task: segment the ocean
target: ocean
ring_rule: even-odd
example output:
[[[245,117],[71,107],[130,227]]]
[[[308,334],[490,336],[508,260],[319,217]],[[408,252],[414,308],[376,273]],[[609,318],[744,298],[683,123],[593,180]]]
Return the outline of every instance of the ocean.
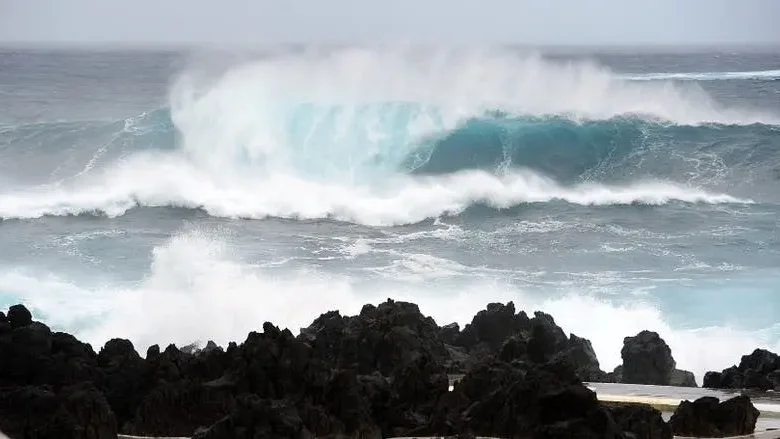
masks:
[[[23,302],[55,329],[70,331],[97,349],[111,337],[130,338],[142,354],[150,344],[241,341],[268,320],[297,332],[327,309],[356,314],[363,304],[393,299],[414,301],[441,325],[454,321],[464,324],[489,302],[513,300],[519,309],[548,311],[565,330],[590,339],[605,371],[619,365],[623,337],[648,329],[658,331],[670,345],[679,368],[693,370],[700,385],[704,371],[726,368],[757,347],[780,349],[780,49],[687,50],[363,47],[277,47],[251,50],[1,49],[0,63],[0,306]]]

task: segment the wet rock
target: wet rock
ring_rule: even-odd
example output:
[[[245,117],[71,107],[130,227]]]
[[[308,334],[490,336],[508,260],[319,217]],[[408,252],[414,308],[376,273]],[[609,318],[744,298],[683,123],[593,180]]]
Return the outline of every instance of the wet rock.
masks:
[[[608,381],[606,373],[600,369],[600,365],[591,343],[588,339],[578,337],[574,334],[570,334],[568,344],[562,356],[573,365],[578,375],[583,381],[598,382],[603,382]]]
[[[618,426],[625,432],[632,433],[636,439],[672,439],[673,435],[671,429],[667,423],[663,420],[661,412],[648,405],[642,404],[626,404],[624,405],[609,405],[608,409]]]
[[[622,383],[633,384],[669,385],[676,365],[671,353],[671,349],[656,332],[648,331],[642,331],[633,337],[625,337],[621,355],[623,360],[622,377]]]
[[[760,413],[752,404],[749,397],[741,395],[720,403],[719,398],[711,397],[702,397],[692,402],[688,400],[681,402],[669,421],[673,434],[683,436],[708,437],[722,437],[752,434],[755,429],[756,422]]]
[[[673,386],[682,387],[698,387],[693,373],[685,370],[677,369],[673,370],[671,379],[669,385]]]
[[[767,390],[780,389],[780,357],[775,353],[762,349],[756,349],[751,354],[742,356],[739,365],[730,367],[720,372],[706,372],[702,386],[709,388],[724,389],[748,389]]]

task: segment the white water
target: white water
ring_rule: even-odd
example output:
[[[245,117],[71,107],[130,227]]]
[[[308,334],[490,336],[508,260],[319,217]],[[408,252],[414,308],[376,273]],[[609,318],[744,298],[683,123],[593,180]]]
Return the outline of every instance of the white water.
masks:
[[[516,171],[504,176],[497,176],[481,171],[466,171],[439,177],[412,177],[399,175],[375,185],[346,186],[335,183],[321,183],[292,175],[275,173],[260,177],[225,175],[216,180],[195,167],[160,157],[139,163],[132,161],[80,188],[49,188],[0,195],[0,216],[4,218],[33,218],[45,215],[62,215],[98,212],[115,217],[136,206],[178,206],[204,209],[213,216],[238,218],[291,217],[306,219],[330,217],[367,225],[393,225],[413,223],[432,217],[458,214],[474,203],[481,202],[497,208],[507,208],[518,204],[561,200],[578,205],[607,205],[632,204],[661,205],[673,200],[694,203],[752,203],[748,200],[660,181],[639,182],[625,186],[590,184],[564,187],[547,178],[529,171]]]
[[[477,277],[457,287],[437,287],[435,283],[413,281],[400,284],[382,278],[370,281],[322,272],[314,268],[303,271],[268,271],[244,261],[214,233],[194,231],[178,234],[164,245],[155,248],[149,276],[133,286],[95,285],[84,279],[72,279],[19,269],[0,272],[0,291],[25,302],[38,318],[57,328],[65,328],[97,348],[113,337],[130,338],[142,354],[150,344],[175,342],[180,346],[194,342],[212,339],[223,345],[232,340],[243,341],[250,330],[261,330],[263,321],[271,321],[296,333],[324,311],[337,309],[346,314],[357,314],[364,303],[378,303],[390,298],[418,303],[423,313],[434,317],[440,325],[455,321],[463,325],[479,310],[492,301],[514,301],[518,310],[542,310],[551,314],[564,329],[591,340],[604,370],[610,370],[619,364],[623,338],[645,329],[657,331],[669,343],[679,367],[694,371],[699,384],[707,370],[720,370],[739,361],[739,357],[759,346],[778,351],[777,327],[761,331],[749,331],[722,326],[683,330],[671,327],[657,308],[638,297],[629,305],[619,304],[577,291],[569,295],[545,299],[530,295],[498,280]],[[422,264],[417,270],[436,276],[441,264]]]
[[[331,217],[371,225],[408,223],[460,211],[477,201],[502,208],[521,203],[558,200],[587,205],[682,202],[729,203],[749,201],[665,181],[642,181],[619,187],[596,185],[565,187],[529,171],[510,171],[504,176],[475,171],[430,178],[412,177],[399,170],[402,161],[435,136],[448,132],[466,119],[494,109],[517,115],[569,117],[574,120],[640,117],[670,124],[722,123],[726,124],[779,123],[777,116],[717,105],[697,84],[627,81],[602,66],[585,62],[554,62],[538,56],[491,51],[436,51],[425,53],[398,50],[345,49],[323,53],[288,53],[241,61],[214,76],[194,66],[184,71],[172,84],[170,95],[171,116],[181,140],[177,151],[131,153],[118,162],[95,168],[92,159],[75,178],[32,188],[0,189],[0,219],[88,213],[119,215],[138,205],[201,207],[216,216],[258,218],[269,216],[304,218]]]
[[[719,72],[666,72],[639,74],[621,75],[621,78],[632,80],[677,80],[700,81],[737,80],[771,80],[780,79],[780,70],[765,70],[761,71],[741,71]]]

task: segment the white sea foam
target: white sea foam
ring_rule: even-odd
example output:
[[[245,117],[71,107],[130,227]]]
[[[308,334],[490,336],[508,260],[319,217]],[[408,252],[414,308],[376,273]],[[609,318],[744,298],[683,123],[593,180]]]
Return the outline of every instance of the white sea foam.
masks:
[[[735,71],[713,72],[665,72],[645,73],[625,74],[617,75],[621,78],[636,81],[641,80],[676,80],[699,81],[739,80],[773,80],[780,79],[780,70],[763,70],[759,71]]]
[[[576,120],[641,117],[671,124],[723,123],[728,124],[778,123],[774,115],[718,105],[698,85],[667,82],[630,82],[596,63],[553,61],[540,56],[497,51],[427,51],[352,48],[320,52],[291,52],[242,61],[211,77],[195,67],[184,70],[170,89],[170,111],[180,141],[175,151],[137,151],[100,167],[87,164],[79,175],[55,184],[28,188],[0,189],[0,219],[93,213],[120,215],[137,206],[182,206],[203,209],[216,216],[258,218],[269,216],[308,218],[330,217],[371,225],[408,223],[461,211],[475,202],[502,208],[521,203],[561,200],[582,205],[661,204],[671,201],[711,203],[731,203],[747,201],[670,182],[637,182],[616,187],[594,184],[566,187],[530,171],[512,170],[500,175],[471,170],[437,177],[412,176],[403,169],[425,158],[425,142],[451,130],[464,120],[494,109],[517,115],[569,117]]]
[[[99,176],[89,183],[72,187],[48,187],[0,195],[0,218],[33,218],[45,215],[72,215],[97,212],[110,216],[118,216],[137,206],[176,206],[203,209],[213,216],[240,218],[290,217],[310,219],[327,217],[369,225],[393,225],[415,223],[427,218],[457,214],[477,202],[496,208],[505,208],[520,204],[558,201],[591,206],[640,204],[659,205],[674,201],[693,203],[751,203],[751,200],[660,181],[639,182],[623,186],[612,186],[592,183],[566,187],[531,171],[516,171],[501,177],[482,171],[465,171],[437,177],[413,177],[401,175],[386,179],[381,185],[352,186],[311,181],[289,174],[278,174],[258,176],[228,174],[213,178],[193,166],[160,157],[148,157],[142,163],[132,162]]]
[[[35,316],[58,328],[66,328],[98,347],[112,337],[130,338],[142,354],[150,344],[175,342],[180,345],[212,339],[222,344],[232,340],[243,341],[249,330],[259,330],[267,320],[297,332],[324,311],[336,309],[348,314],[357,314],[364,303],[378,303],[389,297],[418,303],[423,313],[433,316],[440,325],[454,321],[464,324],[489,302],[513,300],[518,308],[528,311],[543,310],[551,314],[566,331],[591,339],[603,369],[610,370],[619,364],[623,338],[645,329],[658,331],[670,346],[680,368],[693,370],[700,384],[705,371],[722,369],[738,362],[741,355],[761,346],[778,351],[778,328],[753,331],[726,326],[686,329],[671,326],[657,308],[638,295],[629,304],[612,302],[602,297],[576,294],[544,298],[489,278],[475,278],[456,287],[448,284],[391,281],[382,278],[371,280],[328,274],[315,270],[281,272],[277,269],[270,271],[243,261],[222,241],[210,233],[194,231],[180,234],[155,250],[149,275],[135,285],[91,285],[83,281],[19,270],[0,272],[0,290],[7,305],[20,299],[33,309]],[[426,268],[435,271],[441,268],[440,261]],[[425,272],[426,263],[415,268]]]

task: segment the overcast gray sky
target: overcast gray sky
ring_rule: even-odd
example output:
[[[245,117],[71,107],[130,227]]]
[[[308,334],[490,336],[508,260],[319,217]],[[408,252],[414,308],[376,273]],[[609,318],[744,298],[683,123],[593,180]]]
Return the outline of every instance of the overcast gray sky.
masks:
[[[108,43],[213,43],[218,44],[296,42],[405,42],[559,44],[780,43],[780,0],[392,0],[25,0],[0,0],[0,42]]]

